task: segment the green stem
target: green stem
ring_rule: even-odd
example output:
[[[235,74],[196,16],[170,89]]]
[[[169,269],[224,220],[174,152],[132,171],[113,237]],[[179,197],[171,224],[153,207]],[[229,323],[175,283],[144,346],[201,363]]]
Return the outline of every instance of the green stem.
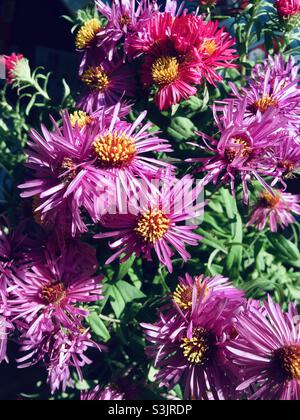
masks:
[[[117,324],[121,324],[121,321],[114,318],[109,317],[102,314],[99,314],[100,319],[104,320],[105,321]]]
[[[51,100],[47,92],[42,89],[36,80],[32,79],[31,82],[32,85],[41,96],[43,96],[46,101],[50,101]]]

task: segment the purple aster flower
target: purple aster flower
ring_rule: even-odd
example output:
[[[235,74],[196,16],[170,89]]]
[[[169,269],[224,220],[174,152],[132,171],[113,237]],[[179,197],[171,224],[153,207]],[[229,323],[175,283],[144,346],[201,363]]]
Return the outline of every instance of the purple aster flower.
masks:
[[[225,104],[231,101],[237,102],[247,100],[247,110],[245,114],[245,118],[249,118],[251,121],[255,121],[256,116],[260,116],[270,109],[276,110],[278,115],[286,117],[285,122],[285,126],[299,126],[300,121],[299,117],[300,113],[300,99],[299,78],[295,79],[296,74],[298,67],[293,70],[291,69],[292,61],[289,61],[286,65],[286,69],[284,66],[283,57],[272,60],[267,60],[263,65],[259,65],[253,72],[254,79],[248,79],[248,85],[240,91],[236,88],[234,84],[230,83],[235,99],[224,100]],[[287,70],[291,70],[291,74],[287,76]],[[273,63],[275,66],[272,68]]]
[[[127,98],[134,97],[136,88],[136,80],[134,71],[129,65],[124,64],[123,60],[117,58],[112,61],[104,60],[99,61],[95,59],[91,60],[86,64],[86,68],[82,71],[81,78],[82,82],[86,85],[86,91],[77,103],[77,107],[89,113],[95,112],[102,107],[106,107],[116,105],[119,101]]]
[[[173,151],[168,142],[168,141],[159,137],[159,132],[151,130],[152,125],[149,121],[143,125],[141,124],[147,115],[146,111],[141,113],[134,123],[128,123],[119,119],[119,106],[116,106],[110,120],[109,124],[104,125],[99,129],[92,145],[93,153],[96,159],[95,163],[100,169],[106,173],[106,177],[110,178],[117,179],[124,188],[128,187],[130,192],[134,184],[139,185],[139,180],[150,180],[157,177],[159,173],[162,178],[162,172],[173,170],[172,166],[164,161],[153,158],[149,154],[154,152],[159,153],[165,153]],[[112,189],[112,185],[110,185],[110,192]]]
[[[10,322],[9,317],[6,316],[6,309],[5,305],[1,304],[0,305],[0,364],[4,361],[8,361],[7,354],[7,346],[9,334],[14,330],[14,325]]]
[[[18,360],[19,368],[26,368],[34,365],[38,363],[43,363],[48,373],[48,382],[51,388],[53,394],[61,388],[64,392],[68,386],[74,387],[74,383],[71,376],[72,368],[74,368],[80,380],[84,380],[82,369],[84,366],[92,363],[91,359],[87,357],[86,352],[92,348],[102,351],[105,347],[99,345],[92,340],[89,332],[83,328],[77,329],[76,328],[68,329],[57,328],[52,331],[45,332],[40,340],[36,341],[29,337],[23,337],[21,341],[21,351],[28,353]]]
[[[254,225],[260,230],[264,229],[269,222],[271,232],[276,232],[278,228],[278,224],[281,228],[285,228],[290,224],[297,222],[292,213],[300,215],[300,195],[295,195],[277,190],[274,190],[273,193],[266,191],[261,194],[258,201],[255,205],[250,219],[247,224],[247,226]]]
[[[155,252],[160,262],[172,272],[172,263],[171,259],[175,249],[186,262],[191,256],[184,247],[188,245],[196,246],[202,237],[192,231],[198,227],[187,223],[194,218],[200,215],[203,209],[203,204],[193,204],[201,192],[198,187],[192,188],[193,180],[188,175],[180,181],[163,182],[159,188],[154,187],[149,190],[148,186],[141,186],[138,192],[140,200],[131,197],[129,209],[120,209],[118,214],[104,216],[101,220],[102,226],[110,231],[94,236],[99,239],[112,237],[116,240],[110,244],[111,249],[118,250],[107,260],[107,265],[123,254],[121,261],[126,261],[134,252],[138,256],[143,255],[148,260],[152,261],[152,251]]]
[[[274,147],[274,155],[277,162],[277,167],[275,171],[275,177],[272,185],[276,185],[279,180],[285,189],[287,186],[285,180],[293,177],[300,172],[300,139],[299,134],[292,131],[290,131],[283,135],[281,142],[278,145]]]
[[[228,345],[228,349],[234,356],[234,362],[243,372],[243,379],[238,387],[238,391],[248,391],[249,399],[272,400],[300,400],[300,318],[295,305],[291,304],[287,313],[283,312],[279,305],[273,302],[270,297],[260,310],[252,306],[238,316],[236,327],[239,337]]]
[[[127,184],[131,185],[136,177],[144,179],[155,177],[160,170],[170,168],[169,164],[155,159],[147,154],[151,152],[167,152],[172,151],[167,141],[159,138],[157,132],[151,132],[151,123],[140,126],[147,113],[143,112],[133,124],[120,120],[120,116],[124,115],[124,109],[119,103],[116,107],[90,115],[79,111],[70,116],[66,113],[63,114],[63,126],[59,129],[55,124],[55,132],[49,132],[42,125],[43,138],[33,130],[32,134],[33,142],[29,143],[29,154],[28,167],[34,171],[33,180],[27,182],[19,187],[26,190],[21,197],[35,197],[35,209],[41,222],[53,226],[59,223],[60,228],[65,227],[66,232],[71,224],[73,237],[79,232],[85,232],[87,228],[82,216],[82,209],[96,222],[99,215],[98,202],[102,203],[101,209],[105,214],[115,190],[116,179],[123,185]]]
[[[42,239],[35,238],[31,239],[26,232],[27,225],[26,222],[22,222],[13,230],[9,225],[0,227],[0,304],[5,303],[8,295],[8,287],[12,285],[15,278],[23,275],[27,268],[35,262],[40,261],[40,247],[42,244]],[[9,233],[4,233],[6,229]]]
[[[55,131],[51,132],[41,125],[42,136],[32,129],[31,136],[32,141],[28,143],[28,161],[27,165],[33,172],[33,179],[18,187],[26,191],[21,194],[22,198],[37,197],[38,206],[34,210],[44,219],[54,225],[58,220],[67,227],[70,223],[74,237],[77,232],[85,232],[87,228],[82,218],[81,211],[84,207],[93,218],[93,196],[101,190],[101,186],[108,185],[103,172],[93,165],[94,156],[90,156],[92,142],[96,135],[97,127],[92,123],[90,130],[80,130],[78,124],[73,127],[68,112],[63,112],[63,123],[61,128],[53,121]]]
[[[96,386],[93,390],[87,391],[81,393],[81,400],[124,400],[124,394],[122,394],[110,386],[108,386],[103,389],[102,389],[98,386]]]
[[[209,299],[205,301],[204,292],[193,304],[191,314],[187,317],[181,312],[176,313],[173,309],[166,314],[161,313],[159,321],[153,325],[145,324],[141,325],[146,329],[147,337],[151,344],[146,350],[149,357],[155,359],[155,367],[159,369],[156,378],[161,387],[173,388],[176,384],[181,383],[184,387],[184,394],[186,399],[232,399],[236,398],[235,389],[236,378],[231,370],[230,363],[224,351],[224,347],[231,338],[234,318],[238,312],[242,302],[228,299]]]
[[[266,73],[269,69],[270,73],[270,79],[273,80],[281,78],[284,86],[287,83],[291,83],[299,79],[299,66],[296,66],[295,59],[292,55],[285,59],[283,55],[282,54],[278,55],[270,56],[260,64],[255,65],[251,73],[251,79],[260,85],[264,82]]]
[[[220,137],[219,141],[209,137],[202,133],[198,134],[203,137],[205,143],[204,147],[196,145],[210,153],[210,157],[205,157],[189,159],[188,161],[202,164],[194,172],[208,172],[203,181],[203,186],[211,182],[225,184],[230,183],[233,195],[235,192],[235,183],[241,179],[244,193],[245,202],[248,202],[249,195],[248,184],[252,178],[257,178],[265,188],[270,189],[262,176],[274,176],[274,172],[277,164],[273,151],[273,147],[279,143],[281,138],[282,119],[276,116],[276,111],[271,109],[267,111],[254,121],[250,123],[245,120],[245,116],[247,107],[247,99],[235,106],[232,102],[224,108],[221,115],[217,115],[218,106],[214,108],[215,121],[220,132]],[[207,143],[210,141],[211,145]]]
[[[40,340],[45,332],[53,329],[53,325],[59,322],[65,328],[70,329],[88,315],[90,311],[80,306],[84,304],[102,299],[102,288],[100,284],[103,276],[93,276],[97,266],[95,250],[87,245],[76,241],[71,241],[65,244],[57,245],[55,238],[50,241],[44,252],[44,261],[34,265],[28,269],[20,279],[15,279],[15,287],[8,303],[12,316],[13,321],[21,321],[28,326],[26,336]]]
[[[233,301],[236,300],[241,302],[244,297],[244,292],[235,288],[230,282],[228,278],[225,278],[219,275],[211,277],[206,277],[202,275],[194,277],[194,278],[187,273],[184,278],[179,277],[179,283],[173,295],[173,300],[178,307],[184,310],[190,310],[197,300],[205,301],[209,299],[229,299]]]
[[[139,1],[135,0],[116,0],[110,4],[101,0],[95,0],[97,8],[101,15],[105,16],[108,21],[107,25],[98,33],[98,46],[102,46],[109,58],[111,60],[116,49],[122,42],[124,45],[124,53],[127,54],[127,40],[130,35],[138,30],[153,14],[158,8],[155,2],[152,3],[148,0],[143,0]]]

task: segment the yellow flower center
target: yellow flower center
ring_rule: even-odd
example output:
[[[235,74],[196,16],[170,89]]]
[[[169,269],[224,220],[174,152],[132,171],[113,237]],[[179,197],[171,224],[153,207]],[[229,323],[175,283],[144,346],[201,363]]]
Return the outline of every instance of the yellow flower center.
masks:
[[[146,243],[153,244],[162,239],[169,229],[170,225],[170,218],[164,214],[162,210],[158,209],[152,209],[141,215],[136,226],[135,231]]]
[[[295,177],[293,173],[293,172],[295,169],[295,164],[287,160],[279,162],[279,165],[285,169],[285,174],[284,174],[286,178],[291,178]]]
[[[122,132],[118,131],[113,131],[115,132],[110,132],[97,138],[93,144],[95,153],[102,164],[111,166],[120,167],[126,166],[130,164],[133,160],[136,154],[136,148],[135,143],[133,139]]]
[[[176,289],[173,295],[174,302],[180,307],[184,309],[185,310],[189,310],[192,306],[193,287],[189,285],[187,285],[179,284]],[[195,282],[197,289],[197,297],[198,299],[204,287],[203,282],[203,278],[201,277],[195,277]],[[204,292],[204,296],[206,296],[208,292],[208,291],[207,287]]]
[[[62,163],[61,168],[60,170],[61,174],[66,174],[62,176],[62,180],[64,183],[68,183],[72,181],[77,175],[77,171],[76,166],[72,160],[73,159],[68,158],[64,158],[63,162]]]
[[[125,13],[125,14],[121,16],[120,21],[119,19],[120,26],[129,26],[131,23],[131,19],[128,14]]]
[[[229,147],[225,150],[225,156],[226,158],[230,163],[233,162],[236,157],[247,158],[251,155],[252,150],[247,139],[242,137],[237,137],[233,139],[233,144],[237,146],[233,146]]]
[[[93,120],[93,118],[83,111],[75,111],[74,113],[70,115],[70,119],[72,127],[74,127],[77,125],[80,129],[90,124]]]
[[[179,64],[176,58],[168,56],[164,56],[157,59],[152,65],[152,78],[154,83],[160,86],[168,85],[173,82],[178,78],[179,72]]]
[[[217,45],[214,39],[206,39],[203,43],[202,48],[208,55],[212,55],[216,52],[217,48]]]
[[[274,194],[274,195],[267,191],[261,194],[261,202],[264,207],[267,207],[273,209],[280,203],[281,198],[279,193],[278,192]]]
[[[275,368],[279,368],[284,377],[289,380],[300,380],[300,344],[294,345],[286,346],[274,352],[273,359],[274,365],[275,363]]]
[[[105,90],[108,86],[110,82],[108,76],[102,68],[103,67],[100,66],[96,67],[91,67],[85,71],[81,77],[82,81],[89,87],[94,90],[101,91],[99,92],[104,92]]]
[[[209,333],[205,328],[197,327],[193,332],[192,338],[182,338],[183,343],[181,346],[183,353],[184,357],[191,363],[195,365],[202,365],[208,360],[211,347],[211,338]]]
[[[275,107],[278,105],[278,101],[271,96],[263,96],[262,98],[255,101],[253,105],[253,107],[255,111],[259,110],[263,113],[265,113],[269,107]]]
[[[76,48],[79,49],[84,49],[91,45],[101,28],[101,25],[98,19],[92,19],[88,21],[87,21],[79,30],[77,34],[75,44],[76,42]]]
[[[65,288],[63,284],[59,282],[56,283],[48,285],[46,285],[42,288],[41,292],[41,296],[46,303],[49,304],[54,304],[59,305],[62,301],[66,296],[66,292]]]

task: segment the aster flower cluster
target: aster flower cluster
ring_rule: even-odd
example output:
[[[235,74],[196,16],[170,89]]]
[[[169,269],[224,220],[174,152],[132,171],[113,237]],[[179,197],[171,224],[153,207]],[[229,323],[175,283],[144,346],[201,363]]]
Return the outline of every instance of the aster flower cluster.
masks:
[[[22,153],[16,161],[24,169],[12,176],[16,165],[0,168],[0,366],[14,362],[19,369],[42,367],[46,372],[48,394],[85,400],[122,400],[143,395],[168,399],[181,398],[193,400],[298,400],[300,396],[300,316],[294,298],[299,300],[299,237],[300,194],[291,193],[290,181],[300,173],[300,106],[299,69],[293,57],[286,58],[287,38],[274,47],[286,54],[275,54],[254,65],[248,59],[253,35],[260,17],[271,13],[265,2],[199,0],[192,5],[170,0],[94,0],[94,12],[78,13],[74,28],[76,52],[80,57],[78,93],[70,92],[65,81],[65,96],[60,104],[54,104],[48,93],[48,76],[30,68],[29,61],[19,53],[3,57],[6,73],[4,94],[0,96],[0,128],[5,140],[0,145],[1,153]],[[290,16],[299,16],[298,1],[274,2],[279,14],[277,27],[283,27]],[[228,30],[216,15],[225,9],[235,22]],[[16,111],[5,99],[6,91],[16,97]],[[291,237],[274,233],[291,225]],[[42,107],[53,112],[47,121],[39,112]],[[276,18],[261,32],[267,35]]]
[[[1,256],[1,287],[0,306],[1,324],[0,347],[1,362],[6,359],[7,342],[13,332],[20,347],[20,351],[27,354],[18,359],[19,367],[28,367],[42,361],[48,372],[48,381],[53,392],[61,388],[65,390],[67,385],[72,386],[71,368],[75,368],[79,377],[83,379],[81,368],[92,361],[84,354],[91,347],[102,351],[104,347],[94,342],[84,322],[89,313],[87,304],[103,299],[101,284],[102,276],[96,275],[97,262],[94,249],[83,243],[71,240],[63,243],[55,236],[45,237],[39,245],[38,240],[30,241],[19,228],[11,237],[1,233],[1,245],[6,252]]]
[[[260,306],[260,302],[245,299],[243,293],[232,286],[229,280],[219,276],[210,278],[199,276],[193,278],[189,274],[179,279],[179,283],[171,298],[171,302],[163,307],[155,324],[143,324],[150,345],[146,350],[148,356],[152,359],[157,369],[156,380],[161,387],[172,387],[179,383],[183,384],[185,391],[185,398],[205,400],[240,399],[247,395],[248,399],[275,400],[298,400],[300,388],[299,354],[300,348],[300,319],[295,306],[291,305],[287,313],[282,312],[281,308],[270,298]]]
[[[214,104],[213,109],[216,125],[220,134],[219,140],[212,138],[203,133],[199,133],[204,142],[204,146],[199,146],[209,151],[210,157],[195,158],[188,160],[197,163],[196,172],[209,172],[203,179],[203,184],[213,183],[219,185],[229,184],[234,195],[238,182],[242,183],[245,204],[249,202],[249,186],[255,181],[259,181],[262,190],[253,211],[249,224],[255,224],[262,230],[269,220],[272,231],[276,231],[278,225],[284,227],[295,220],[292,213],[299,214],[299,196],[286,193],[286,181],[298,173],[300,161],[299,125],[300,95],[298,73],[299,69],[292,57],[286,61],[281,55],[267,58],[263,63],[255,66],[248,81],[248,85],[240,90],[231,82],[232,97]]]
[[[217,21],[206,22],[202,16],[188,14],[174,1],[168,0],[164,12],[153,2],[144,0],[140,2],[119,0],[111,4],[98,0],[96,2],[99,13],[106,18],[106,23],[93,19],[84,23],[77,33],[76,46],[82,54],[82,63],[80,67],[80,78],[87,88],[86,93],[78,103],[78,107],[90,112],[97,110],[101,105],[111,106],[121,99],[132,98],[137,90],[136,78],[132,66],[136,68],[142,87],[153,96],[154,102],[160,110],[164,110],[196,94],[198,86],[206,80],[213,85],[223,79],[217,70],[234,67],[233,63],[237,56],[234,46],[234,41],[224,28],[219,29]]]

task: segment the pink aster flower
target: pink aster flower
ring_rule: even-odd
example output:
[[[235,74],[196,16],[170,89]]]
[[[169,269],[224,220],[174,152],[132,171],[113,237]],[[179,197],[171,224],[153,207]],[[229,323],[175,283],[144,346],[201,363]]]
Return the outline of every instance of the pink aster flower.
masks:
[[[184,278],[179,277],[179,283],[173,295],[173,299],[176,305],[183,310],[189,310],[196,305],[196,301],[206,302],[207,300],[218,299],[228,299],[228,300],[241,302],[244,298],[244,292],[235,288],[228,279],[221,276],[206,277],[203,275],[193,277],[188,274],[186,274]]]
[[[263,305],[262,310],[251,307],[239,315],[236,324],[239,337],[228,345],[228,349],[234,356],[234,362],[243,372],[243,378],[237,389],[241,391],[247,391],[250,400],[300,400],[300,394],[300,318],[295,305],[291,304],[287,313],[283,312],[279,305],[273,302],[270,297]]]
[[[19,368],[26,368],[34,365],[38,363],[43,363],[48,373],[48,382],[51,388],[52,394],[61,389],[65,391],[68,386],[74,387],[74,383],[70,372],[75,369],[80,381],[84,380],[82,369],[83,367],[92,363],[91,359],[87,357],[85,353],[92,348],[102,351],[105,347],[99,345],[92,340],[90,334],[87,330],[74,328],[70,330],[66,329],[57,328],[44,334],[38,342],[29,337],[22,338],[21,343],[21,351],[28,353],[18,360]]]
[[[163,170],[171,170],[172,166],[164,161],[153,158],[149,153],[167,153],[173,151],[168,142],[169,141],[159,138],[159,132],[151,130],[152,124],[149,122],[142,124],[147,115],[146,111],[142,112],[134,122],[130,123],[120,120],[119,116],[120,106],[116,106],[113,111],[109,123],[105,124],[98,128],[97,136],[95,137],[92,145],[93,153],[96,159],[95,164],[108,176],[116,178],[125,187],[129,187],[136,183],[138,179],[146,180],[156,178],[157,174]]]
[[[96,386],[93,390],[89,391],[82,392],[81,395],[81,400],[124,400],[124,394],[122,394],[110,386],[108,386],[103,389],[102,389],[98,386]]]
[[[202,165],[194,171],[199,172],[209,172],[203,179],[204,186],[209,182],[226,184],[230,183],[233,194],[235,194],[235,185],[237,181],[241,179],[244,193],[245,202],[248,202],[248,198],[249,194],[248,185],[252,178],[258,179],[263,186],[269,191],[270,189],[262,176],[271,176],[275,174],[276,162],[272,148],[280,142],[281,137],[280,133],[283,123],[280,117],[274,118],[276,111],[271,109],[267,111],[258,119],[250,123],[244,118],[247,111],[247,99],[236,106],[231,102],[228,106],[223,109],[222,115],[217,114],[218,107],[214,107],[215,120],[221,136],[219,141],[200,133],[203,137],[205,144],[203,148],[207,150],[213,156],[189,159],[190,162],[197,162]],[[209,140],[211,145],[207,144]]]
[[[146,329],[147,337],[151,344],[146,350],[147,355],[155,361],[155,367],[159,370],[155,378],[161,385],[171,389],[180,382],[183,386],[185,399],[212,399],[216,400],[227,399],[232,399],[236,398],[235,389],[236,379],[231,371],[230,362],[226,358],[224,350],[225,345],[231,337],[233,321],[241,305],[241,301],[230,301],[230,299],[205,299],[204,292],[199,297],[194,299],[190,316],[184,316],[182,312],[169,311],[167,314],[161,313],[159,321],[153,325],[145,324],[141,325]]]
[[[19,320],[28,325],[25,335],[39,341],[45,332],[53,329],[53,325],[60,323],[64,328],[71,329],[90,313],[89,311],[79,306],[102,299],[101,276],[94,276],[97,265],[97,261],[94,249],[85,244],[74,241],[58,246],[55,237],[47,246],[44,252],[44,261],[31,267],[25,272],[23,277],[15,280],[15,287],[9,302],[9,306],[13,321]]]
[[[268,68],[265,75],[264,81],[260,85],[255,81],[249,80],[249,85],[239,92],[233,84],[230,84],[234,94],[239,101],[244,101],[245,97],[248,103],[245,118],[249,118],[251,122],[255,120],[256,116],[260,116],[270,109],[277,111],[277,114],[286,118],[285,126],[287,127],[292,125],[298,127],[300,122],[299,116],[300,114],[300,89],[298,85],[298,80],[290,82],[285,78],[279,77],[271,78],[271,69]]]
[[[202,192],[197,188],[191,188],[193,181],[188,175],[180,181],[163,182],[159,190],[155,187],[149,190],[149,186],[141,186],[138,192],[140,200],[136,200],[132,195],[130,202],[130,208],[121,209],[118,214],[104,216],[101,220],[102,225],[108,232],[102,233],[94,237],[99,239],[112,237],[116,240],[110,244],[111,249],[118,251],[108,259],[107,264],[124,254],[121,261],[126,261],[134,252],[138,256],[143,255],[148,260],[152,260],[152,251],[155,252],[160,262],[172,273],[172,263],[171,258],[176,250],[185,262],[191,257],[185,248],[186,245],[196,246],[201,237],[192,231],[198,227],[186,223],[200,215],[203,204],[192,205]]]
[[[105,60],[99,61],[95,58],[87,64],[80,77],[86,87],[86,91],[78,101],[77,106],[84,111],[91,113],[98,110],[102,107],[106,107],[116,105],[119,101],[127,98],[134,97],[136,86],[136,81],[134,70],[124,63],[123,60],[117,58],[112,61]]]
[[[1,57],[4,59],[4,63],[7,74],[6,76],[6,80],[8,84],[12,84],[15,80],[15,76],[14,71],[16,66],[18,62],[24,58],[25,57],[21,54],[12,53],[10,56],[5,55]]]
[[[71,225],[73,237],[78,232],[85,232],[87,229],[82,217],[82,207],[93,217],[94,213],[93,196],[108,184],[103,173],[100,169],[93,166],[94,158],[90,156],[91,150],[91,145],[98,129],[93,124],[90,130],[80,130],[78,124],[73,127],[68,113],[64,111],[62,127],[58,127],[53,119],[54,128],[53,132],[48,131],[43,124],[41,128],[43,136],[39,134],[34,130],[30,131],[32,141],[28,142],[28,160],[27,165],[33,172],[32,179],[18,187],[25,190],[21,195],[24,198],[37,197],[35,210],[42,219],[46,218],[53,226],[58,220],[67,226]]]
[[[258,201],[254,207],[253,212],[247,226],[254,225],[261,231],[265,228],[268,222],[272,232],[276,232],[278,227],[284,228],[291,224],[296,222],[296,220],[292,213],[299,215],[300,213],[300,195],[294,195],[289,193],[285,193],[275,189],[272,193],[266,191],[262,193]]]
[[[300,14],[300,1],[298,0],[276,0],[275,3],[278,13],[281,17],[288,17],[294,15]]]

